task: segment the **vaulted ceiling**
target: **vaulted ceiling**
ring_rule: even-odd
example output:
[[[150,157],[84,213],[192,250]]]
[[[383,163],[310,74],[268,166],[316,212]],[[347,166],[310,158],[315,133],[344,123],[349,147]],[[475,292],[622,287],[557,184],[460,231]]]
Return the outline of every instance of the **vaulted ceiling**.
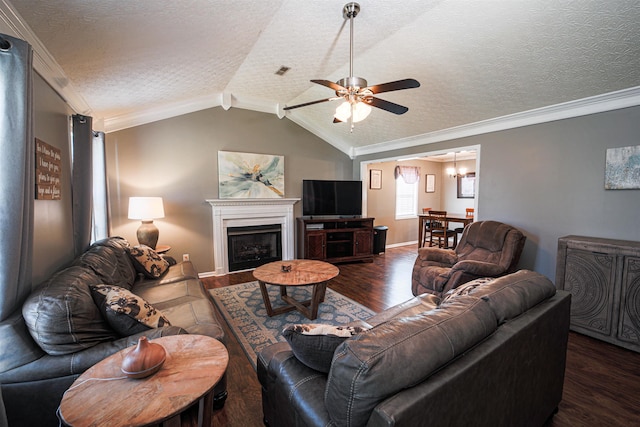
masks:
[[[347,123],[331,123],[338,100],[284,112],[283,107],[334,96],[332,89],[309,82],[313,79],[339,80],[349,76],[349,24],[343,17],[344,0],[182,0],[127,1],[109,0],[0,0],[0,31],[24,38],[34,46],[36,68],[79,113],[93,116],[107,132],[195,110],[218,106],[266,111],[295,122],[352,156],[458,136],[640,104],[640,3],[636,0],[403,0],[360,0],[361,11],[354,21],[354,75],[366,79],[370,85],[412,77],[421,83],[420,88],[384,93],[377,97],[409,107],[409,112],[399,116],[377,108],[351,131]],[[275,73],[283,66],[291,68],[282,76]]]

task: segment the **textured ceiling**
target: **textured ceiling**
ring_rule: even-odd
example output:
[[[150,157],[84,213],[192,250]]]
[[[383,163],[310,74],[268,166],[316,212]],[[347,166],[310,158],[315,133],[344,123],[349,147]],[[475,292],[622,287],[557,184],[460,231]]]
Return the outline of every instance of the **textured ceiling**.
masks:
[[[370,85],[412,77],[422,83],[420,88],[382,94],[378,97],[409,107],[408,113],[399,116],[375,108],[369,117],[350,131],[348,124],[331,123],[337,100],[286,112],[287,117],[348,153],[367,146],[404,140],[451,128],[640,86],[640,2],[636,0],[404,0],[360,0],[361,11],[354,21],[354,75],[365,78]],[[310,83],[310,79],[338,80],[349,75],[349,24],[341,16],[346,0],[245,0],[137,1],[107,0],[12,0],[10,4],[61,67],[72,88],[85,100],[94,119],[103,120],[107,131],[118,128],[118,123],[139,121],[158,110],[170,111],[198,100],[203,105],[239,106],[283,115],[282,107],[334,96],[332,89]],[[292,67],[283,77],[274,74],[282,65]]]

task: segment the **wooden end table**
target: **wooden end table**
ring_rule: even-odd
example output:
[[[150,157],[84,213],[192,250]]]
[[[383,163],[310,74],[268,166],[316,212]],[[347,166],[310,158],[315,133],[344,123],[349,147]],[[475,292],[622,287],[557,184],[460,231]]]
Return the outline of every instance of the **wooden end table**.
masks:
[[[200,335],[176,335],[158,338],[149,341],[163,346],[167,353],[165,362],[159,371],[150,377],[139,379],[127,379],[120,369],[125,355],[136,347],[130,347],[112,355],[98,363],[83,373],[73,384],[63,397],[60,407],[60,416],[64,422],[74,427],[93,426],[143,426],[162,423],[163,426],[181,426],[180,414],[198,402],[198,426],[211,426],[213,398],[213,389],[225,372],[229,358],[228,353],[224,345],[214,338]]]
[[[324,300],[327,282],[339,274],[339,270],[336,266],[322,261],[308,260],[289,260],[287,261],[277,261],[260,266],[253,271],[253,276],[258,280],[267,313],[270,317],[296,309],[311,320],[316,319],[319,305]],[[297,301],[286,293],[289,286],[313,286],[311,299],[304,301]],[[281,299],[288,305],[273,309],[270,300],[266,286],[267,284],[279,286]],[[290,271],[286,271],[282,268],[290,267]]]

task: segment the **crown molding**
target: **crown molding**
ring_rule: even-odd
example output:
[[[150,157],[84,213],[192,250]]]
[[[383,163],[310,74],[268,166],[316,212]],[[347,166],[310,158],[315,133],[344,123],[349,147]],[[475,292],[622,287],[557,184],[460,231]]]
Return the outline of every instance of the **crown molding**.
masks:
[[[429,144],[505,130],[577,117],[631,107],[640,105],[640,86],[635,87],[558,104],[499,117],[486,120],[406,138],[374,144],[367,146],[354,148],[354,157]]]
[[[132,113],[125,114],[104,119],[104,129],[106,133],[114,132],[141,125],[202,110],[221,106],[225,110],[229,110],[231,107],[267,113],[271,113],[280,116],[281,107],[276,103],[255,98],[247,97],[239,97],[227,92],[215,93],[175,103],[166,104],[158,107]]]
[[[33,52],[33,68],[63,99],[76,113],[86,115],[91,115],[92,109],[80,94],[73,87],[63,70],[50,53],[27,24],[10,3],[5,0],[0,0],[0,31],[10,35],[24,40],[32,46]]]
[[[104,119],[104,129],[105,133],[109,133],[158,121],[214,107],[221,106],[223,101],[221,93],[204,96],[176,103],[168,104],[154,108],[120,115]]]

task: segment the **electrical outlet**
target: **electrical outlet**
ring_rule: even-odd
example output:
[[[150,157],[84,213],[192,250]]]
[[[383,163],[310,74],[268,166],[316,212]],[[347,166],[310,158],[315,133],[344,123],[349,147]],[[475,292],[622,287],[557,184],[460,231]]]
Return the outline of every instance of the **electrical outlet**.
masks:
[[[187,253],[186,253],[182,255],[182,260],[185,261],[189,261],[190,259],[190,255]]]

